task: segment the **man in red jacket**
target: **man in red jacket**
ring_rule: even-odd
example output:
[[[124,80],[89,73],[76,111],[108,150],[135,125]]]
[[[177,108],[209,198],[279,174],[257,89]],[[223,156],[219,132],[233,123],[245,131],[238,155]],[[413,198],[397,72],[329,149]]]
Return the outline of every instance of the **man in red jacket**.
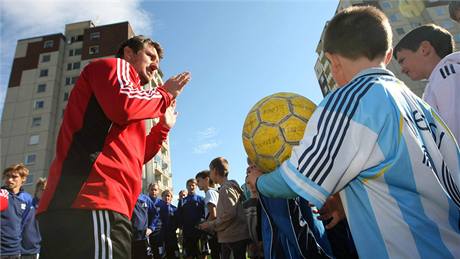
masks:
[[[151,81],[162,57],[162,50],[159,44],[144,36],[135,36],[122,44],[117,54],[117,58],[107,58],[94,61],[84,68],[70,96],[65,112],[57,141],[56,156],[51,165],[47,187],[40,202],[38,213],[42,243],[40,258],[131,258],[131,231],[130,220],[136,200],[141,190],[141,178],[142,166],[152,158],[160,148],[175,120],[175,109],[168,108],[190,79],[190,72],[184,72],[171,78],[163,85],[155,89],[145,90],[141,87]],[[147,135],[145,120],[160,117],[160,121]]]

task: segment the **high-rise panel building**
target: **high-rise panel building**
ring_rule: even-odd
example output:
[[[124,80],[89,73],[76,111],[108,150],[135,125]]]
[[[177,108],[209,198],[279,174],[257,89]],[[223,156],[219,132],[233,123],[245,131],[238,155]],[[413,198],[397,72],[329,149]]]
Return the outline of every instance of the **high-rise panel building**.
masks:
[[[46,177],[51,163],[55,155],[56,141],[62,118],[70,93],[83,67],[96,58],[113,57],[121,43],[135,34],[128,22],[97,26],[90,21],[85,21],[65,25],[65,32],[18,40],[8,86],[1,124],[1,148],[0,165],[2,169],[12,164],[22,162],[31,170],[25,188],[30,192],[34,188],[33,183],[40,177]],[[163,145],[160,152],[149,162],[143,168],[143,189],[147,188],[148,184],[152,182],[157,182],[162,190],[172,188],[172,182],[168,140]],[[156,87],[161,81],[161,77],[157,73],[155,81],[143,87]],[[153,119],[147,122],[147,131],[155,124]]]
[[[362,5],[371,5],[376,7],[385,13],[388,18],[392,28],[393,34],[393,46],[408,32],[417,27],[424,24],[433,23],[443,27],[450,31],[454,37],[457,47],[460,46],[460,26],[450,19],[448,8],[448,1],[436,1],[438,0],[422,1],[392,0],[374,0],[370,1],[360,0],[340,0],[336,12],[351,6]],[[337,87],[332,77],[330,69],[330,65],[324,54],[322,46],[322,41],[324,34],[324,30],[316,50],[318,58],[315,64],[315,72],[323,95],[325,95]],[[394,58],[388,66],[388,67],[399,79],[403,80],[410,89],[417,95],[421,97],[426,85],[426,81],[413,81],[400,71],[400,67]]]

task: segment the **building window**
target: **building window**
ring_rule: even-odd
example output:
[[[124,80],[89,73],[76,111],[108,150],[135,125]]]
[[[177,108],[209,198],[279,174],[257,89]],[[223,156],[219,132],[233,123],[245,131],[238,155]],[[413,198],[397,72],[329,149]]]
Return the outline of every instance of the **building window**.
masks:
[[[45,62],[49,62],[50,60],[50,56],[48,53],[47,55],[43,55],[42,58],[42,62],[44,63]]]
[[[441,7],[435,8],[435,12],[437,16],[444,16],[446,14],[446,10],[444,6],[439,6]]]
[[[404,35],[405,33],[404,29],[402,28],[396,28],[396,33],[397,31],[398,35]]]
[[[37,93],[41,93],[46,91],[46,84],[38,84],[37,89]]]
[[[64,95],[64,101],[67,101],[69,97],[69,93],[67,92],[65,92]]]
[[[24,161],[26,165],[28,165],[35,164],[36,160],[36,154],[27,154],[25,158],[25,161]]]
[[[456,33],[458,34],[455,34],[454,38],[456,42],[460,42],[460,33]]]
[[[74,84],[75,84],[79,77],[77,75],[76,77],[72,77],[71,79],[71,83]]]
[[[29,175],[27,176],[26,181],[24,184],[25,185],[30,185],[34,184],[34,174],[32,174],[29,170]]]
[[[44,69],[40,70],[40,77],[44,77],[48,76],[48,69]]]
[[[71,83],[71,78],[70,77],[66,77],[65,81],[65,85],[70,85]]]
[[[35,145],[39,144],[40,135],[32,135],[31,137],[30,135],[29,144],[30,145]]]
[[[74,56],[74,49],[70,49],[69,52],[69,56]]]
[[[389,17],[390,21],[392,22],[396,22],[400,20],[401,18],[400,19],[400,14],[398,13],[393,13],[395,14],[391,14]]]
[[[36,100],[34,103],[34,108],[35,110],[44,108],[44,101],[42,100]]]
[[[77,56],[81,55],[82,51],[82,49],[80,48],[76,49],[75,50],[74,55]]]
[[[391,3],[389,2],[382,2],[381,4],[383,9],[391,9],[392,7]]]
[[[94,32],[90,33],[90,40],[95,40],[100,39],[100,32]]]
[[[32,120],[32,127],[37,127],[41,125],[41,117],[33,117]]]
[[[52,48],[54,44],[54,41],[52,40],[48,40],[44,42],[44,48]]]
[[[412,28],[416,28],[422,25],[420,24],[422,23],[416,22],[412,22],[410,23]]]
[[[98,54],[99,52],[99,46],[97,45],[95,46],[93,46],[89,47],[89,54],[91,55]]]
[[[72,36],[68,42],[70,44],[74,42],[83,41],[83,35],[74,35],[76,36]]]
[[[454,25],[452,21],[448,20],[446,22],[445,20],[442,24],[442,28],[443,26],[445,29],[449,29],[453,28]]]
[[[80,67],[80,62],[74,62],[73,65],[73,69],[79,69]]]
[[[72,70],[72,63],[68,63],[67,66],[67,70]]]

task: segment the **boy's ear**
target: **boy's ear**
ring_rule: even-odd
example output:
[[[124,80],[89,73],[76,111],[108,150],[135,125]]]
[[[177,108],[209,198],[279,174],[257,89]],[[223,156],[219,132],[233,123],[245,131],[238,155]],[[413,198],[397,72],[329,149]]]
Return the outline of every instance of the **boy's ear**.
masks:
[[[393,49],[391,47],[386,54],[384,60],[385,65],[388,65],[390,62],[392,58],[393,53]]]
[[[434,51],[433,47],[429,41],[422,41],[419,48],[423,56],[427,56],[431,54],[432,54],[433,49]]]
[[[331,67],[337,68],[341,66],[341,64],[340,60],[337,56],[337,55],[326,52],[325,55],[327,59],[328,59],[331,64]]]

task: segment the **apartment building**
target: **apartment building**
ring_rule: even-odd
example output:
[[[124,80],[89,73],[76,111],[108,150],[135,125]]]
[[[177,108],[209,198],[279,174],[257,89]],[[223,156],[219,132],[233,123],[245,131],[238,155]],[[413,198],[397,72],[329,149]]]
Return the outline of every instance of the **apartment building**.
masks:
[[[56,141],[62,118],[70,93],[83,67],[96,58],[113,57],[122,42],[135,35],[133,30],[128,22],[97,26],[91,21],[84,21],[65,25],[65,32],[40,36],[18,40],[11,71],[1,123],[1,144],[0,167],[4,168],[15,163],[22,162],[31,170],[25,187],[26,191],[33,191],[36,180],[40,177],[46,177],[55,153]],[[143,169],[143,187],[145,190],[150,182],[157,182],[162,190],[172,188],[172,176],[170,164],[169,140],[163,144],[160,152]],[[144,87],[154,87],[161,82],[161,76],[157,74],[155,81]],[[148,132],[153,125],[153,120],[146,123]]]
[[[427,1],[407,1],[385,0],[374,0],[370,1],[356,0],[340,0],[337,10],[337,12],[347,7],[358,5],[371,5],[377,7],[387,15],[393,31],[393,46],[407,33],[418,26],[429,23],[433,23],[443,27],[450,31],[454,37],[458,48],[460,45],[460,26],[450,19],[448,8],[448,1],[439,1],[435,0]],[[322,49],[322,40],[324,35],[322,35],[316,50],[318,58],[315,64],[315,72],[323,95],[325,95],[337,87],[332,77],[330,69],[330,65],[326,58]],[[425,88],[426,82],[422,81],[413,81],[408,77],[401,73],[398,63],[393,59],[388,67],[399,79],[403,80],[410,89],[417,95],[421,97]]]

